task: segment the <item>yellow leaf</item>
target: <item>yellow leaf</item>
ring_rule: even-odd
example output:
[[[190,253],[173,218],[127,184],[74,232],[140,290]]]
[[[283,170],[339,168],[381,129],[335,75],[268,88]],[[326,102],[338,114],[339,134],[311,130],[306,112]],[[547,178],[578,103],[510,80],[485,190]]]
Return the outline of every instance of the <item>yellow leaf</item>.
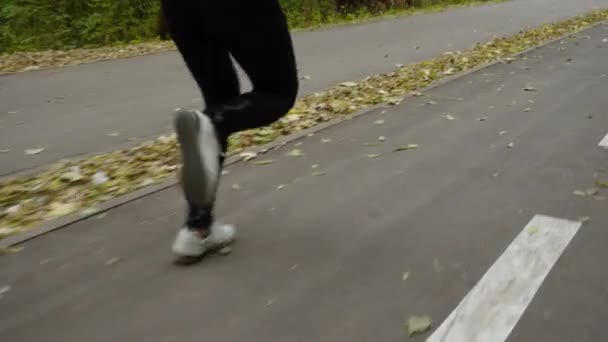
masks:
[[[427,314],[422,316],[413,316],[409,317],[407,324],[408,334],[411,336],[423,333],[429,330],[431,326],[432,322],[431,318]]]
[[[50,205],[51,210],[48,214],[49,217],[59,217],[67,215],[76,211],[77,207],[76,204],[72,203],[67,203],[55,202]]]

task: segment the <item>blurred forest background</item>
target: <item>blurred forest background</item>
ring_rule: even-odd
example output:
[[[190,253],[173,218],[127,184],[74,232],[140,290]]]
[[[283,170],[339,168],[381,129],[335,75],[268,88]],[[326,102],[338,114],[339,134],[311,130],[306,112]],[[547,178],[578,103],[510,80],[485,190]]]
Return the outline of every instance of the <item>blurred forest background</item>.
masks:
[[[21,51],[31,51],[55,49],[62,50],[85,47],[89,48],[124,43],[134,43],[158,38],[157,30],[160,4],[160,0],[2,0],[0,7],[0,54]],[[280,0],[292,28],[304,28],[359,19],[386,13],[403,11],[412,9],[469,3],[473,0]]]

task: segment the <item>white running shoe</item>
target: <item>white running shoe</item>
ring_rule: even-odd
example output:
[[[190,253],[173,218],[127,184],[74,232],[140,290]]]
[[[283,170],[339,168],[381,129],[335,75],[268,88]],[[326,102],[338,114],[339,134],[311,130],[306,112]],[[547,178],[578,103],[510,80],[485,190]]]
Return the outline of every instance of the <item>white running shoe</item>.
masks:
[[[214,125],[210,118],[199,111],[190,111],[184,110],[176,113],[174,124],[182,155],[182,167],[180,181],[186,197],[189,203],[199,207],[205,207],[213,200],[218,182],[220,168],[219,161],[219,155],[221,151],[220,143],[216,134]]]
[[[173,253],[181,257],[200,257],[209,251],[223,247],[229,244],[235,240],[236,230],[234,226],[216,222],[211,226],[209,235],[205,238],[202,238],[199,232],[192,230],[187,227],[182,228],[178,233],[172,248]]]

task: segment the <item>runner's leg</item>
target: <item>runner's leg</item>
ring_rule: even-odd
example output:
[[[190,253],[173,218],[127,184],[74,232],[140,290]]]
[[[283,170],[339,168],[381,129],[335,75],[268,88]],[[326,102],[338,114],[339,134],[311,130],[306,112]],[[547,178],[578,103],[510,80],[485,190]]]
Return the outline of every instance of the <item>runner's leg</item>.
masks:
[[[180,179],[189,207],[188,211],[187,228],[180,231],[173,250],[183,255],[198,254],[205,250],[204,243],[214,223],[213,208],[219,175],[222,148],[212,122],[204,115],[197,111],[182,111],[177,113],[175,123],[182,154],[183,165]],[[239,96],[239,85],[237,76],[224,41],[221,36],[208,29],[210,24],[202,14],[207,12],[200,5],[204,2],[188,1],[176,1],[164,0],[163,7],[171,34],[190,72],[200,88],[208,110]],[[215,240],[226,240],[226,234],[234,236],[233,229],[218,237],[218,232],[214,235]],[[227,227],[216,227],[216,230],[221,230]]]
[[[211,113],[224,140],[231,134],[244,130],[255,128],[271,124],[287,113],[293,107],[298,91],[298,80],[295,56],[292,41],[285,16],[277,0],[260,0],[255,2],[249,1],[240,1],[240,15],[234,20],[238,24],[231,40],[230,52],[249,77],[253,85],[253,91],[241,95],[224,104]]]

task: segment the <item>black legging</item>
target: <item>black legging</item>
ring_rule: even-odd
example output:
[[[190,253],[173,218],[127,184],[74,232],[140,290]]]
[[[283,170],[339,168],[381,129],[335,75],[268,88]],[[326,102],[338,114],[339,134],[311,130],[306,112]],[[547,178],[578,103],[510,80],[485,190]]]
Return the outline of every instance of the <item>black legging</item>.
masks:
[[[298,81],[296,63],[292,41],[285,17],[278,0],[162,0],[162,7],[170,33],[191,73],[201,90],[206,106],[205,113],[211,117],[215,124],[224,153],[227,148],[227,139],[232,133],[271,124],[287,113],[294,104],[298,90]],[[190,208],[189,227],[206,227],[213,222],[211,202],[209,208]],[[247,74],[253,86],[252,92],[241,94],[239,82],[235,69],[230,58],[231,54]]]

